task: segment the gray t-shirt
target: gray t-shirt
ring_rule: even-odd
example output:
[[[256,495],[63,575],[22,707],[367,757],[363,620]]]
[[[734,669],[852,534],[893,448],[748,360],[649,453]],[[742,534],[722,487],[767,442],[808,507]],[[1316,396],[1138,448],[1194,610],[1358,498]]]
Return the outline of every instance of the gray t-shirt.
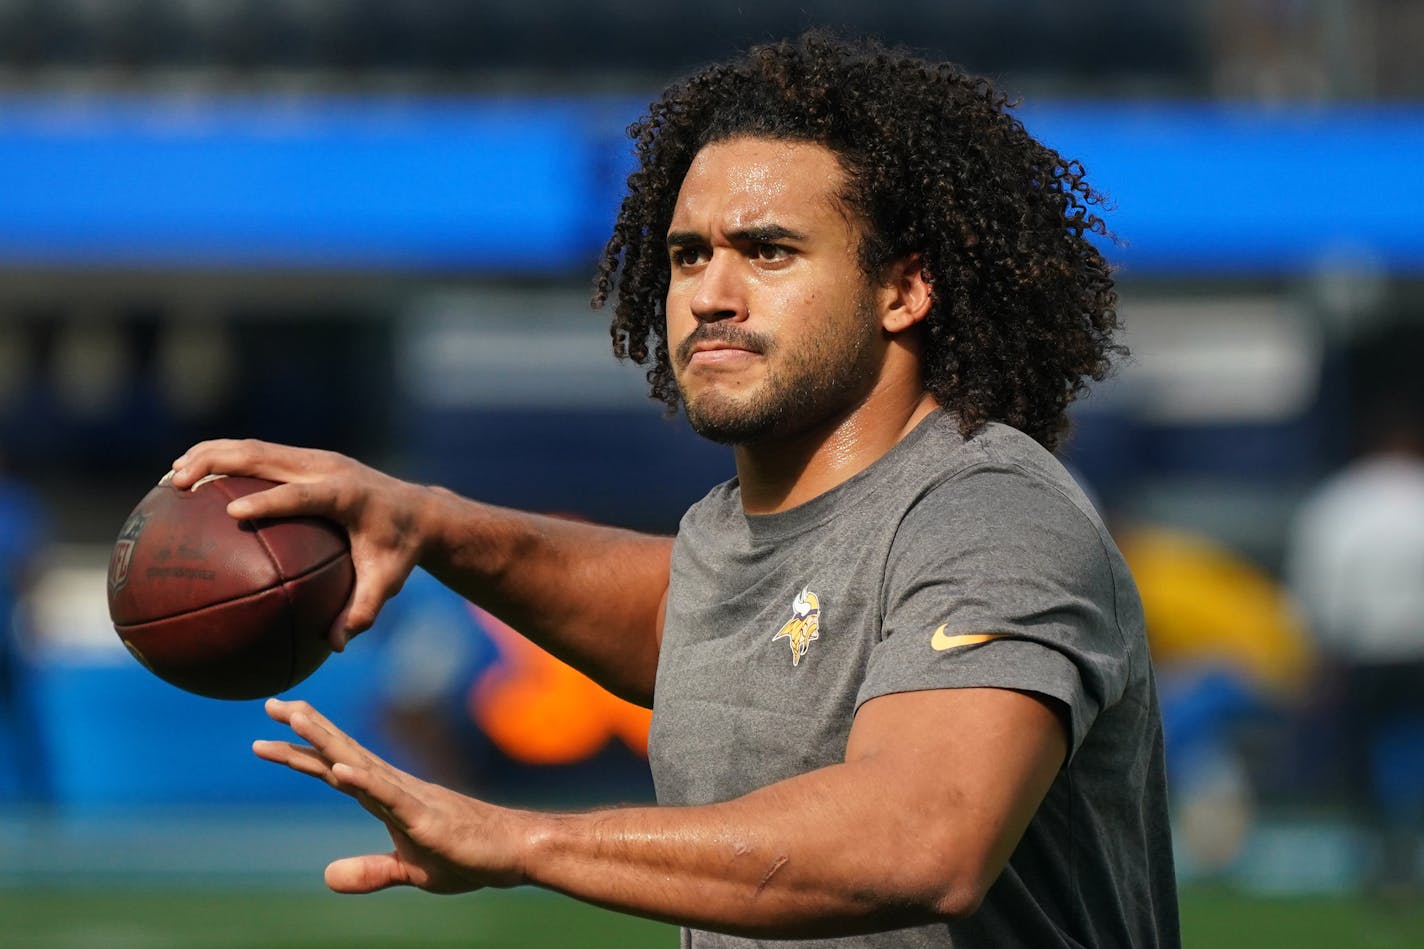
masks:
[[[842,761],[854,715],[861,704],[883,694],[939,688],[1000,687],[1049,695],[1068,709],[1071,729],[1070,757],[982,907],[967,920],[835,940],[767,941],[766,946],[887,947],[1177,947],[1180,939],[1166,799],[1160,718],[1138,594],[1124,562],[1094,508],[1057,461],[1022,432],[994,423],[966,442],[947,413],[936,411],[870,468],[812,501],[777,515],[747,516],[735,480],[719,486],[686,513],[673,550],[670,592],[657,676],[650,756],[659,802],[692,805],[728,800],[774,782]],[[684,930],[683,945],[701,948],[762,946],[755,940]],[[967,645],[948,636],[995,634],[989,641]]]

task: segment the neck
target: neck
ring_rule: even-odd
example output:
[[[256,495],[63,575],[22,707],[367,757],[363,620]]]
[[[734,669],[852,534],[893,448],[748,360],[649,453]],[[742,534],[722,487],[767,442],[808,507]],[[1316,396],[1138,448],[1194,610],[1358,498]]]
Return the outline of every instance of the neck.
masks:
[[[735,458],[743,507],[747,514],[766,514],[782,512],[810,500],[848,480],[877,461],[938,406],[932,396],[917,385],[900,393],[876,388],[865,401],[846,412],[789,437],[735,448]]]

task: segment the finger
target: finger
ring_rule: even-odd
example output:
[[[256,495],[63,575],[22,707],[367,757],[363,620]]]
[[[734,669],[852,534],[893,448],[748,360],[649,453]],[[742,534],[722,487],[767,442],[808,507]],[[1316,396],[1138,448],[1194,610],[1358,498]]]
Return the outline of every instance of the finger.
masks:
[[[338,614],[327,632],[327,640],[333,652],[342,653],[351,640],[363,630],[352,630],[349,615],[350,609],[349,605]]]
[[[321,516],[330,518],[334,513],[334,492],[328,488],[306,483],[281,483],[274,487],[242,496],[231,501],[227,506],[227,513],[236,519],[270,519],[299,516]]]
[[[335,751],[346,751],[361,747],[305,700],[285,700],[273,697],[266,700],[264,710],[274,721],[286,725],[318,751],[333,761],[338,760],[329,753]]]
[[[285,723],[310,744],[304,745],[281,741],[257,740],[251,746],[257,756],[317,779],[355,798],[373,815],[384,821],[392,820],[392,816],[384,805],[367,797],[360,788],[338,779],[335,770],[338,761],[346,768],[353,766],[371,770],[385,776],[386,782],[397,786],[410,777],[369,752],[303,701],[285,702],[275,699],[268,699],[268,714],[275,720]]]
[[[260,441],[255,439],[217,439],[197,443],[172,463],[175,485],[181,488],[190,487],[200,479],[211,474],[244,475],[285,482],[293,480],[301,474],[304,468],[303,460],[311,454],[310,450]]]
[[[423,806],[421,801],[403,785],[413,777],[379,761],[375,765],[355,766],[342,762],[334,764],[331,769],[333,786],[354,797],[375,817],[404,831],[408,830]]]
[[[264,712],[273,720],[281,724],[288,724],[291,716],[303,705],[315,714],[316,710],[304,702],[299,705],[298,701],[283,700],[274,697],[267,699],[264,703]]]
[[[373,754],[331,722],[307,702],[299,700],[288,701],[272,698],[267,700],[266,709],[271,718],[285,724],[310,745],[314,753],[332,764],[339,762],[366,767],[375,767],[394,774],[401,773],[379,757]]]
[[[333,653],[342,653],[351,640],[357,633],[351,632],[347,625],[346,613],[344,610],[330,626],[326,634],[327,641]]]
[[[329,888],[338,893],[359,894],[374,892],[394,886],[412,885],[408,867],[393,852],[346,858],[334,861],[325,870],[325,881]]]
[[[392,594],[381,592],[387,585],[368,577],[358,566],[356,572],[356,579],[350,600],[333,621],[328,635],[334,650],[341,651],[350,640],[371,628],[380,610]]]
[[[289,768],[300,773],[313,777],[328,783],[333,783],[330,762],[309,747],[296,745],[288,742],[265,740],[257,740],[252,743],[252,751],[260,758]]]
[[[385,594],[371,591],[382,589],[383,584],[366,580],[358,565],[356,572],[356,580],[351,598],[334,619],[326,635],[333,651],[341,653],[350,641],[373,626],[380,610],[394,593]]]
[[[260,458],[268,454],[272,446],[266,443],[248,439],[215,439],[196,443],[171,463],[175,485],[181,488],[191,487],[196,481],[210,474],[248,475],[259,475],[255,469]]]
[[[189,488],[199,479],[211,473],[241,473],[239,472],[215,472],[212,467],[215,459],[228,451],[228,440],[207,440],[194,445],[171,462],[172,479],[176,486],[183,488]]]
[[[352,558],[356,574],[355,584],[351,596],[343,610],[336,616],[328,632],[328,638],[334,650],[340,652],[350,640],[371,628],[384,605],[402,590],[412,565],[406,563],[404,575],[390,571],[391,559],[370,553],[371,546],[353,542]]]
[[[365,753],[364,749],[353,739],[306,702],[297,701],[286,704],[292,707],[284,710],[285,722],[292,731],[307,742],[318,752],[333,762],[344,760],[361,760]],[[268,699],[269,703],[280,702],[276,699]]]

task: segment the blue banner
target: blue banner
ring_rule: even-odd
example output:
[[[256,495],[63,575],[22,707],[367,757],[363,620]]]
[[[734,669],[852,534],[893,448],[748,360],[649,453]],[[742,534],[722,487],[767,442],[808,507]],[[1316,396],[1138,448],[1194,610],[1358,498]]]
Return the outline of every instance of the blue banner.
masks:
[[[104,266],[316,269],[373,268],[527,274],[585,272],[601,248],[631,158],[623,130],[643,106],[631,100],[154,97],[13,95],[0,98],[0,266]],[[1029,130],[1088,168],[1090,181],[1112,202],[1106,218],[1121,242],[1103,246],[1128,275],[1290,274],[1339,265],[1398,272],[1424,271],[1424,230],[1416,220],[1424,206],[1408,174],[1424,151],[1424,106],[1279,106],[1146,102],[1035,104],[1020,111]]]

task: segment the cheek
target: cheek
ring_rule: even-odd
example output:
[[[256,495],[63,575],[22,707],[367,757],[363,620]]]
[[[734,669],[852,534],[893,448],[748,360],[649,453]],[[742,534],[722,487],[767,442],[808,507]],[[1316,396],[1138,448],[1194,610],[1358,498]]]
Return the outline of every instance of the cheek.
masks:
[[[764,321],[784,324],[803,321],[809,317],[813,317],[826,298],[826,294],[811,281],[799,281],[782,284],[768,282],[757,287],[751,302],[753,316],[760,315]]]
[[[690,296],[681,285],[675,282],[669,286],[664,300],[667,325],[670,337],[675,327],[680,325],[689,324],[693,321],[690,305]]]
[[[696,323],[685,306],[677,306],[670,298],[668,302],[665,326],[665,337],[671,347],[675,348],[678,343],[694,330]]]

